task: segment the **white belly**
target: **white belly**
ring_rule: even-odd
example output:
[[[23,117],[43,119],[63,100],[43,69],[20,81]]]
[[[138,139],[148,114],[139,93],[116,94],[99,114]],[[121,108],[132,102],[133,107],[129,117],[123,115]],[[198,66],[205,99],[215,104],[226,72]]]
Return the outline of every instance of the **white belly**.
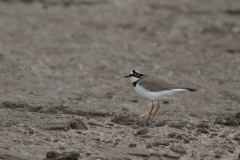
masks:
[[[167,99],[171,96],[176,93],[188,91],[189,90],[183,89],[173,89],[164,91],[154,92],[149,91],[142,87],[137,84],[134,88],[137,93],[143,97],[151,100],[158,101],[162,100]]]

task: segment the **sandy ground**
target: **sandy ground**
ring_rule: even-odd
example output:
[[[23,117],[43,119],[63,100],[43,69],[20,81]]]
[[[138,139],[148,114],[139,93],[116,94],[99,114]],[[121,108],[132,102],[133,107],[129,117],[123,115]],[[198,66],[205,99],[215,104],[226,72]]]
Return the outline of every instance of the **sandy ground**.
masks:
[[[88,0],[59,1],[61,0],[32,1],[2,0],[0,4],[0,97],[1,104],[0,111],[0,159],[67,159],[72,156],[72,159],[100,159],[105,160],[130,159],[135,160],[142,159],[147,160],[164,159],[238,159],[240,151],[240,112],[240,42],[240,0],[229,1],[225,0],[176,0],[172,1],[156,0]],[[133,68],[165,77],[178,84],[196,87],[199,91],[192,93],[182,93],[163,103],[154,120],[146,120],[141,117],[148,115],[151,108],[151,101],[142,98],[135,92],[129,79],[124,79],[123,76],[128,75]]]

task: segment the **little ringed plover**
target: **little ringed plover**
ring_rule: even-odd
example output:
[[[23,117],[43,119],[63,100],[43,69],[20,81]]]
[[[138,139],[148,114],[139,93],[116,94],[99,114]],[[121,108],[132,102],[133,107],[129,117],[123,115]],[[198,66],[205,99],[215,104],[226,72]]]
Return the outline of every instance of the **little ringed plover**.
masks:
[[[123,78],[127,78],[130,77],[130,79],[133,84],[134,88],[137,93],[143,97],[148,99],[152,101],[152,109],[147,117],[144,118],[149,119],[153,119],[160,107],[160,105],[159,101],[166,99],[167,99],[171,96],[176,93],[188,91],[196,91],[196,89],[177,85],[166,79],[152,74],[145,74],[141,72],[136,70],[132,70],[129,75],[128,75]],[[154,103],[153,101],[158,101],[158,107],[155,112],[153,116],[151,118],[152,111],[154,107]]]

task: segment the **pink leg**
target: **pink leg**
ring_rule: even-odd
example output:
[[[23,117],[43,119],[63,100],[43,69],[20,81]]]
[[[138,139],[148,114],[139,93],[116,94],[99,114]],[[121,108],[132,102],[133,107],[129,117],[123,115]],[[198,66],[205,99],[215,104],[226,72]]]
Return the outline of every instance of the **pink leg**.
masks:
[[[152,111],[154,107],[154,102],[152,100],[152,108],[150,112],[148,117],[145,117],[145,119],[152,119],[152,117],[150,117],[152,113]]]
[[[154,117],[159,109],[160,108],[160,104],[158,100],[158,107],[154,114],[152,118],[154,118]]]

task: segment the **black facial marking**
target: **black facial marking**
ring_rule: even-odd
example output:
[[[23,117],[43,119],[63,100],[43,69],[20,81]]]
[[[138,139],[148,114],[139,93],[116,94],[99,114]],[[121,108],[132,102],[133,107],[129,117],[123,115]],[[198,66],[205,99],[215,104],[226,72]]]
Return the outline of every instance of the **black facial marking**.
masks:
[[[131,75],[137,78],[140,78],[144,76],[145,75],[141,73],[136,71],[137,70],[132,70],[133,75],[132,73]]]
[[[133,86],[136,87],[137,83],[148,74],[143,74],[139,72],[138,72],[135,70],[131,71],[134,73],[131,75],[135,77],[139,79],[138,80],[134,82],[133,81]]]
[[[133,86],[135,87],[137,85],[138,81],[134,81],[136,82],[133,82]]]

